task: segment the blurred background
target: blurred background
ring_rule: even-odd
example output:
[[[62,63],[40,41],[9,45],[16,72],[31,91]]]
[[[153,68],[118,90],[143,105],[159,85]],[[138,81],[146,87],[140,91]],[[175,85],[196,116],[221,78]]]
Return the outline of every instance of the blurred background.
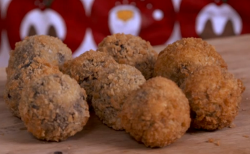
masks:
[[[0,14],[1,18],[0,23],[0,67],[8,66],[9,52],[15,48],[15,43],[27,36],[44,34],[58,37],[71,48],[74,57],[78,56],[82,53],[90,49],[96,49],[97,45],[101,42],[103,38],[114,33],[121,33],[137,35],[148,41],[153,45],[169,44],[183,37],[200,37],[204,39],[245,34],[250,32],[250,0],[201,0],[197,1],[191,0],[0,0]]]

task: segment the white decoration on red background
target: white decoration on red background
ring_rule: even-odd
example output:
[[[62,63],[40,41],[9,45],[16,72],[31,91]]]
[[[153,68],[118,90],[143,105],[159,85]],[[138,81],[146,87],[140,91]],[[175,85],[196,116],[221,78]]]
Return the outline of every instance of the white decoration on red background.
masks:
[[[136,35],[140,32],[141,22],[141,15],[139,9],[132,5],[119,5],[112,8],[109,13],[109,22],[108,20],[110,32],[113,34],[116,33],[120,33]],[[117,17],[118,11],[124,11],[122,10],[126,11],[128,10],[132,12],[133,14],[133,16],[129,19],[126,21],[121,20],[118,16]]]
[[[86,32],[85,37],[80,46],[73,54],[74,59],[76,57],[77,57],[83,53],[90,50],[90,49],[95,50],[97,49],[97,47],[93,38],[91,29],[89,28],[87,28]]]
[[[0,7],[2,19],[3,18],[6,16],[6,12],[10,3],[12,0],[0,0],[0,2],[1,6],[0,4],[1,7]]]
[[[223,33],[226,23],[230,20],[232,21],[234,33],[238,35],[241,33],[242,27],[242,21],[240,16],[239,15],[230,5],[226,4],[219,5],[219,6],[213,3],[209,3],[211,4],[206,5],[199,13],[196,19],[196,30],[197,34],[201,34],[203,31],[208,20],[212,20],[211,21],[213,28],[214,31],[216,35],[220,35]]]
[[[180,6],[182,0],[172,0],[173,5],[176,13],[177,11],[178,13]]]
[[[175,22],[174,28],[171,35],[165,44],[170,44],[176,41],[181,39],[182,37],[180,31],[180,26],[179,22]]]
[[[1,50],[0,55],[0,67],[7,67],[8,65],[8,61],[10,56],[9,53],[10,49],[11,51],[8,41],[6,31],[2,31],[1,36],[2,37],[1,41],[1,45],[0,50]]]
[[[164,15],[162,11],[163,10],[157,9],[155,10],[154,10],[153,14],[153,18],[158,21],[163,19]]]
[[[91,11],[94,0],[81,0],[83,4],[87,17],[88,16],[91,14]]]
[[[64,40],[66,33],[66,27],[63,18],[58,13],[53,10],[49,9],[42,11],[38,9],[34,9],[25,15],[24,19],[22,21],[20,28],[20,35],[22,39],[26,37],[28,34],[29,27],[32,25],[34,26],[38,35],[44,35],[48,33],[48,30],[49,26],[53,25],[55,28],[57,33],[57,37],[63,40]]]
[[[0,67],[7,67],[9,58],[10,54],[9,56],[9,51],[11,50],[8,42],[7,35],[5,30],[1,29],[2,31],[0,33],[0,38],[1,36],[0,42],[1,40],[0,45]],[[4,18],[5,18],[7,10],[9,5],[12,0],[0,0],[0,10],[2,20]]]

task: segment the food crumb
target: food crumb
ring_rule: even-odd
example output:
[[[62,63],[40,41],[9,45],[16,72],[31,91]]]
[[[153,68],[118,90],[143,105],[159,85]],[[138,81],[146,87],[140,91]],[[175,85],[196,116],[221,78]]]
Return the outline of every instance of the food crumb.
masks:
[[[206,141],[209,143],[214,143],[214,145],[219,146],[220,146],[220,141],[219,140],[215,141],[215,139],[211,138],[210,138]]]
[[[229,128],[235,128],[237,126],[233,123],[229,125]]]
[[[214,143],[214,139],[212,138],[210,138],[206,141],[209,143]]]
[[[243,137],[248,138],[250,137],[247,135],[243,135]]]
[[[218,141],[214,143],[216,146],[220,146],[220,141]]]

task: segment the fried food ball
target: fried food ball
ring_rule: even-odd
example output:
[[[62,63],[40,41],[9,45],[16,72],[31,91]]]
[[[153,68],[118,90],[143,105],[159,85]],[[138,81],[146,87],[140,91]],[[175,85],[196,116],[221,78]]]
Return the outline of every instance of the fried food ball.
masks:
[[[161,51],[156,62],[154,70],[154,76],[162,76],[170,79],[174,81],[179,87],[183,81],[197,68],[201,66],[212,65],[221,66],[219,67],[227,69],[227,65],[220,55],[220,54],[216,52],[215,48],[211,45],[199,38],[184,38],[182,39],[177,41],[172,44],[168,45],[163,51]]]
[[[39,77],[43,75],[45,75],[58,71],[58,67],[57,66],[53,66],[47,63],[43,60],[37,57],[35,58],[34,58],[33,62],[28,65],[26,65],[20,69],[17,69],[14,73],[10,78],[7,78],[7,82],[5,86],[4,95],[4,99],[8,107],[14,116],[21,118],[20,117],[20,116],[18,108],[21,97],[22,92],[26,85],[29,84],[30,81]]]
[[[66,61],[72,59],[72,53],[70,49],[59,39],[51,36],[43,35],[36,35],[28,37],[27,37],[23,40],[17,43],[16,44],[15,49],[11,51],[8,66],[6,69],[7,76],[8,78],[14,73],[16,69],[20,69],[23,65],[27,65],[33,61],[34,57],[39,57],[44,60],[45,60],[53,65],[61,65]]]
[[[191,75],[187,78],[181,86],[181,88],[188,98],[191,110],[192,126],[197,129],[214,130],[223,128],[229,126],[236,116],[238,112],[239,107],[241,100],[241,95],[244,90],[243,83],[239,79],[235,79],[234,76],[224,69],[222,69],[218,66],[204,66],[199,68]]]
[[[110,127],[116,130],[123,130],[121,123],[120,117],[118,116],[122,108],[125,99],[130,95],[132,91],[138,89],[140,85],[146,81],[144,77],[139,70],[129,65],[123,64],[118,64],[111,68],[113,69],[108,68],[104,69],[100,72],[94,85],[94,91],[92,101],[92,105],[96,114],[101,120],[105,124]]]
[[[105,52],[113,56],[116,61],[121,64],[127,64],[135,67],[140,71],[141,71],[145,78],[148,79],[152,77],[155,63],[157,58],[157,54],[154,50],[150,43],[137,36],[135,36],[128,34],[121,34],[117,33],[119,34],[114,34],[105,38],[104,39],[98,46],[98,51]]]
[[[30,132],[38,139],[49,141],[60,141],[64,140],[82,130],[88,121],[89,117],[88,105],[86,101],[86,95],[85,90],[81,88],[75,80],[64,74],[58,71],[57,72],[34,79],[24,90],[23,88],[22,98],[19,105],[19,109],[21,117],[28,131]]]
[[[77,81],[80,86],[86,90],[87,96],[87,101],[90,105],[91,104],[93,88],[93,81],[97,79],[97,73],[102,69],[109,67],[113,65],[117,65],[116,61],[110,56],[107,54],[103,52],[98,52],[91,50],[82,54],[78,57],[65,63],[60,69],[62,72],[69,75]]]
[[[121,119],[122,125],[127,132],[136,140],[144,143],[148,147],[162,147],[170,144],[174,142],[178,139],[182,137],[189,127],[191,119],[190,118],[190,108],[187,99],[184,94],[178,86],[172,81],[166,78],[160,77],[156,77],[146,81],[140,88],[130,94],[127,99],[124,103],[121,113]]]

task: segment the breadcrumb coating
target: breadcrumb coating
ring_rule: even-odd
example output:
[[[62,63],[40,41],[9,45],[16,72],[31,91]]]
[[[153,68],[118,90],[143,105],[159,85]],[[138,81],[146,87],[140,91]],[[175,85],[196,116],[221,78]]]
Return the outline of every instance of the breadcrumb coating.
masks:
[[[121,113],[121,119],[122,125],[127,132],[136,140],[144,143],[148,147],[162,147],[170,144],[174,142],[182,136],[186,132],[190,125],[190,110],[188,101],[184,94],[178,86],[172,81],[168,79],[161,77],[156,77],[146,81],[140,88],[136,90],[129,95],[127,99],[124,103]]]
[[[146,41],[139,37],[128,34],[121,34],[117,33],[119,34],[114,34],[106,37],[98,46],[98,51],[105,52],[111,55],[118,63],[123,64],[127,64],[135,67],[140,71],[141,71],[145,78],[148,79],[152,77],[155,63],[157,58],[157,54],[154,50],[152,46],[151,47],[150,42]]]
[[[185,79],[186,78],[191,74],[192,74],[194,70],[199,67],[209,65],[215,65],[227,69],[227,65],[219,53],[217,53],[214,47],[206,42],[199,38],[184,38],[182,39],[177,41],[172,44],[168,45],[163,51],[161,51],[156,62],[154,70],[154,76],[162,76],[170,79],[174,81],[179,87]]]
[[[97,78],[97,73],[102,69],[110,67],[118,64],[112,57],[107,54],[103,52],[97,52],[93,50],[89,50],[91,51],[87,51],[74,59],[67,62],[59,69],[64,73],[69,75],[77,81],[80,86],[86,90],[87,96],[87,101],[90,105],[91,104],[93,88],[93,83]]]
[[[197,69],[193,74],[189,76],[181,86],[181,88],[188,98],[191,110],[192,126],[197,129],[213,130],[220,129],[225,127],[229,127],[232,122],[235,118],[238,113],[239,106],[241,101],[241,95],[245,89],[241,80],[237,79],[225,69],[222,69],[218,66],[204,66]]]
[[[18,108],[21,97],[22,92],[29,83],[31,81],[44,75],[45,75],[58,71],[58,67],[57,66],[53,66],[47,63],[39,58],[35,57],[37,58],[34,58],[33,62],[28,64],[28,65],[23,66],[21,69],[17,69],[11,77],[7,79],[4,92],[4,98],[5,102],[10,110],[14,116],[16,116],[20,118],[20,116]]]
[[[19,69],[25,65],[26,65],[32,62],[35,57],[39,57],[43,60],[47,62],[57,66],[61,65],[66,61],[72,59],[72,51],[59,39],[51,36],[45,35],[33,35],[35,36],[30,36],[21,41],[16,43],[15,48],[15,49],[11,51],[8,66],[6,69],[7,76],[8,78],[13,74],[14,74],[15,70]]]
[[[89,116],[89,111],[88,105],[86,101],[86,95],[85,90],[81,88],[75,80],[64,74],[58,71],[48,75],[43,76],[39,78],[34,79],[24,90],[23,88],[22,98],[19,105],[19,109],[21,117],[28,131],[32,133],[35,137],[42,140],[51,141],[60,141],[64,140],[82,130],[88,120]]]
[[[130,95],[132,91],[138,89],[140,85],[146,81],[144,77],[139,70],[134,67],[124,64],[116,64],[112,69],[108,68],[104,69],[100,72],[94,85],[94,91],[92,101],[92,105],[96,114],[101,120],[105,124],[110,127],[116,130],[123,130],[121,123],[120,117],[118,116],[121,111],[124,100]]]

